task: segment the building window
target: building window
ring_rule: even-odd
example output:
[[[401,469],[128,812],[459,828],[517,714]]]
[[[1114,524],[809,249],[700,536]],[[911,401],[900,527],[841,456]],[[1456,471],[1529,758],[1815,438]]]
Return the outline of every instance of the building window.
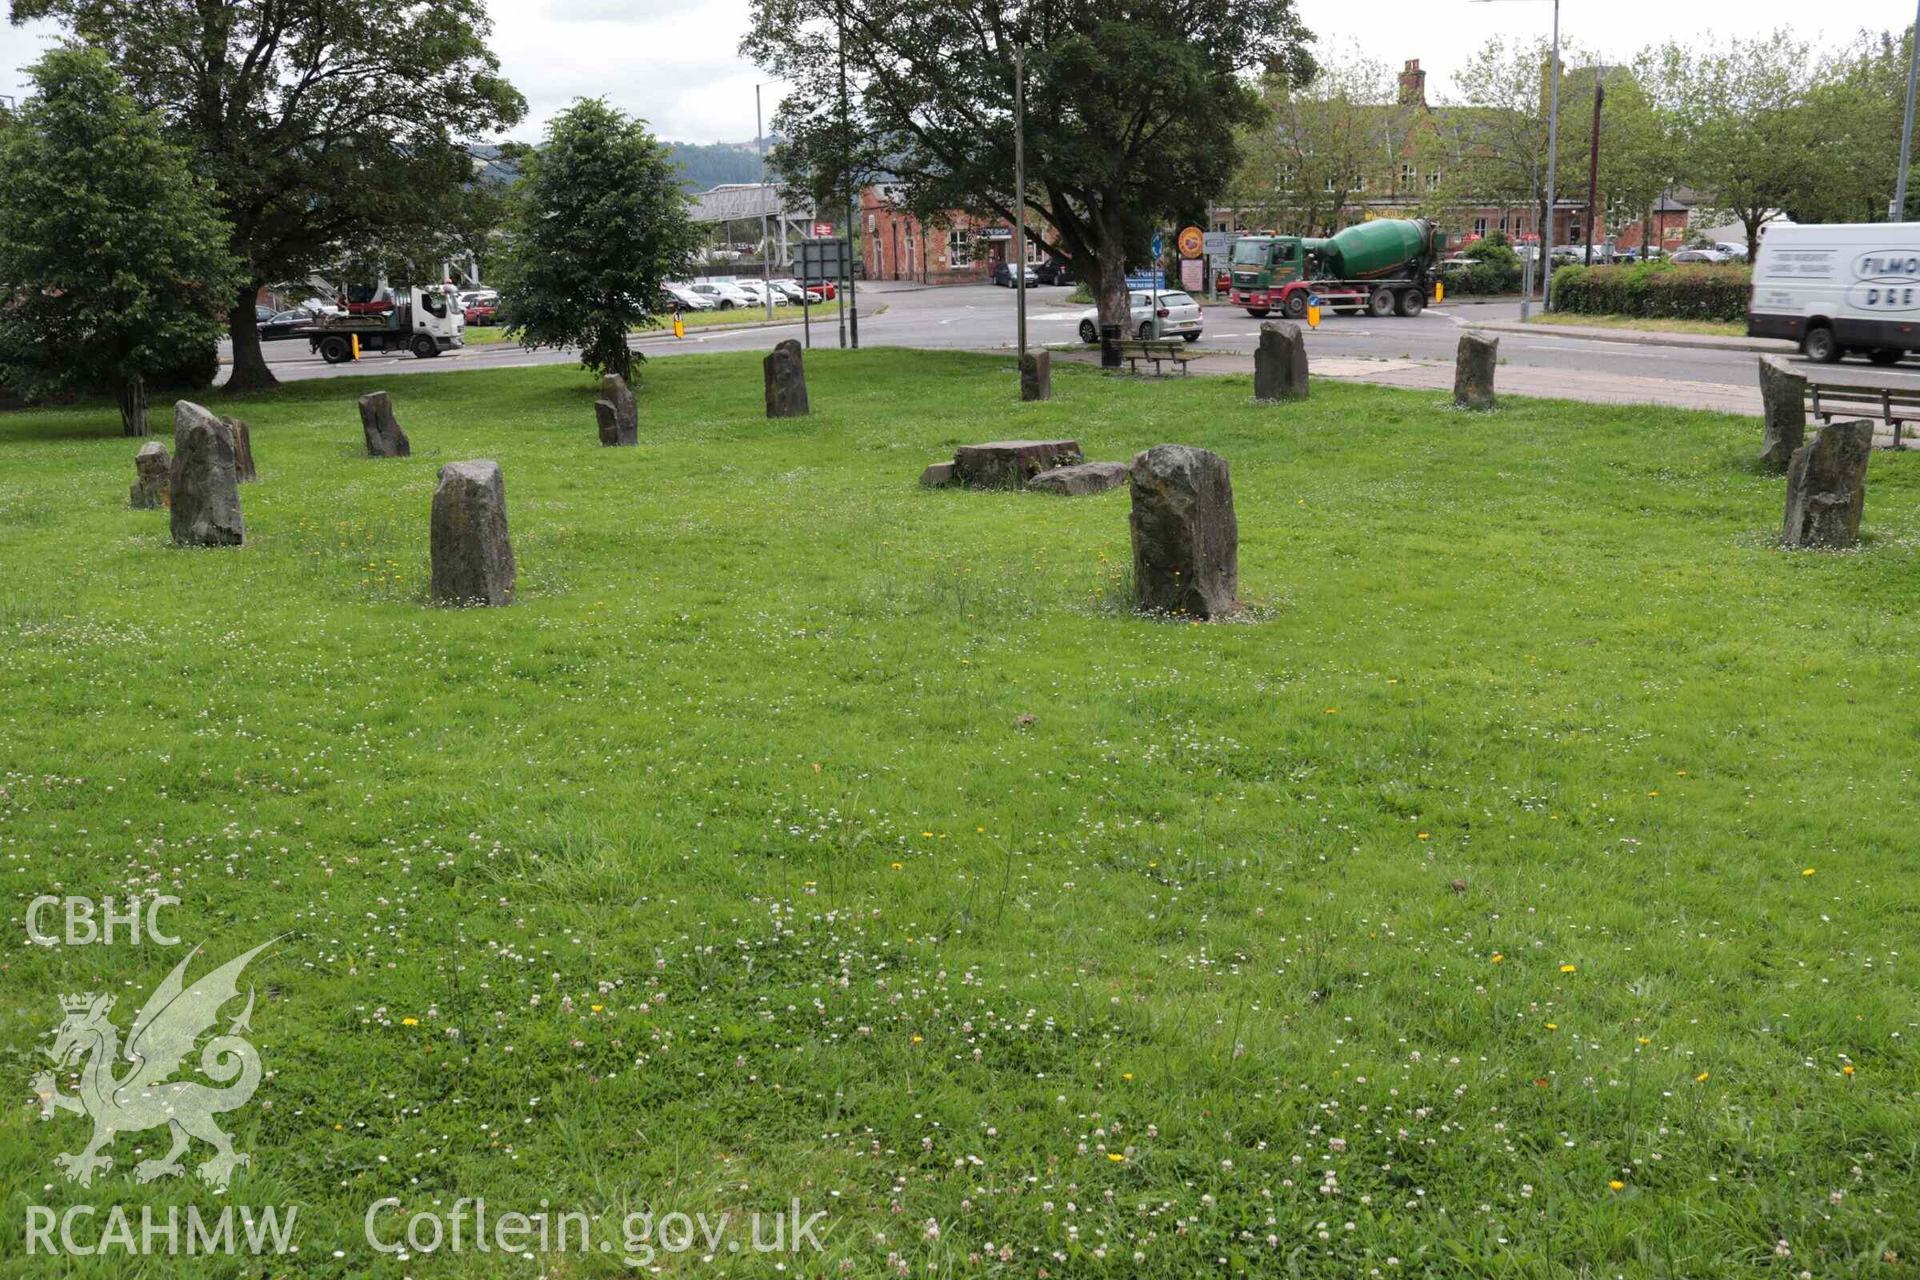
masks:
[[[959,229],[949,231],[947,239],[947,254],[949,268],[960,268],[970,265],[972,261],[972,233]]]
[[[1504,214],[1500,217],[1499,230],[1501,234],[1505,235],[1509,233],[1509,216]]]
[[[1333,194],[1335,191],[1335,180],[1331,175],[1325,180],[1324,191],[1328,194]]]
[[[1296,167],[1291,164],[1281,166],[1280,175],[1280,185],[1283,190],[1293,190],[1297,175]]]
[[[1410,163],[1403,163],[1400,174],[1402,189],[1411,189],[1414,185],[1418,176],[1414,166]]]
[[[1427,176],[1427,188],[1430,192],[1436,190],[1440,184],[1441,180],[1441,175],[1439,171],[1432,171]]]
[[[1483,237],[1487,234],[1488,224],[1486,217],[1477,217],[1474,221],[1474,235],[1477,237]]]

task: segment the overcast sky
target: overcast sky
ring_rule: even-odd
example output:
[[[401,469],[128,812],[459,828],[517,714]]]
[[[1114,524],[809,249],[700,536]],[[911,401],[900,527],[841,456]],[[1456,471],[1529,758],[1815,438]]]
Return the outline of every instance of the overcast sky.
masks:
[[[578,95],[597,94],[650,121],[657,134],[674,140],[747,142],[754,137],[754,86],[761,76],[734,53],[747,18],[748,0],[489,0],[496,23],[495,46],[509,78],[528,96],[533,113],[518,135],[533,140],[548,117]],[[1821,5],[1799,0],[1686,0],[1682,3],[1629,5],[1563,0],[1563,36],[1614,60],[1648,42],[1760,32],[1782,24],[1821,44],[1843,44],[1859,29],[1900,29],[1913,20],[1914,0],[1835,0]],[[1430,97],[1449,91],[1451,72],[1490,34],[1545,35],[1551,22],[1551,0],[1298,0],[1301,14],[1324,45],[1358,41],[1369,55],[1394,67],[1416,56],[1430,73]],[[50,28],[0,28],[0,95],[22,93],[20,67],[34,60]],[[778,91],[775,85],[768,90],[769,115]]]

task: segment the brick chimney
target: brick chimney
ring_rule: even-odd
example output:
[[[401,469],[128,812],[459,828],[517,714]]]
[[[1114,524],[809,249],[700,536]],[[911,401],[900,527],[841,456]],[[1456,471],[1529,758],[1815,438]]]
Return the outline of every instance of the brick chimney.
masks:
[[[1399,104],[1405,106],[1426,106],[1425,92],[1426,74],[1422,69],[1419,59],[1406,60],[1403,70],[1399,76]]]

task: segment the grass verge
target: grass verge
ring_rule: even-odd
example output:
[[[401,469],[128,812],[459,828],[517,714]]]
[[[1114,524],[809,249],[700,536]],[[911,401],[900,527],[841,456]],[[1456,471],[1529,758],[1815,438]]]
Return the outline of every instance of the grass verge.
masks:
[[[1733,337],[1748,337],[1745,324],[1740,322],[1674,319],[1656,319],[1611,315],[1591,315],[1561,312],[1548,313],[1536,312],[1530,319],[1530,323],[1630,330],[1657,333],[1677,333]]]

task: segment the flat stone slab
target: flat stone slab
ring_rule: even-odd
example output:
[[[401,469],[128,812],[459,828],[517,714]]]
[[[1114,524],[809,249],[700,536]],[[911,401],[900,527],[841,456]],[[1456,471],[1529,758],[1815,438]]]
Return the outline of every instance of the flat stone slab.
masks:
[[[959,483],[972,488],[1019,489],[1040,472],[1083,463],[1084,457],[1077,440],[1028,441],[996,441],[962,447],[955,452],[954,476]]]
[[[924,487],[945,487],[954,483],[955,464],[949,461],[930,464],[921,474],[919,482]]]
[[[1067,496],[1084,496],[1107,491],[1128,483],[1129,465],[1117,462],[1093,462],[1050,469],[1035,476],[1027,482],[1027,489]]]

